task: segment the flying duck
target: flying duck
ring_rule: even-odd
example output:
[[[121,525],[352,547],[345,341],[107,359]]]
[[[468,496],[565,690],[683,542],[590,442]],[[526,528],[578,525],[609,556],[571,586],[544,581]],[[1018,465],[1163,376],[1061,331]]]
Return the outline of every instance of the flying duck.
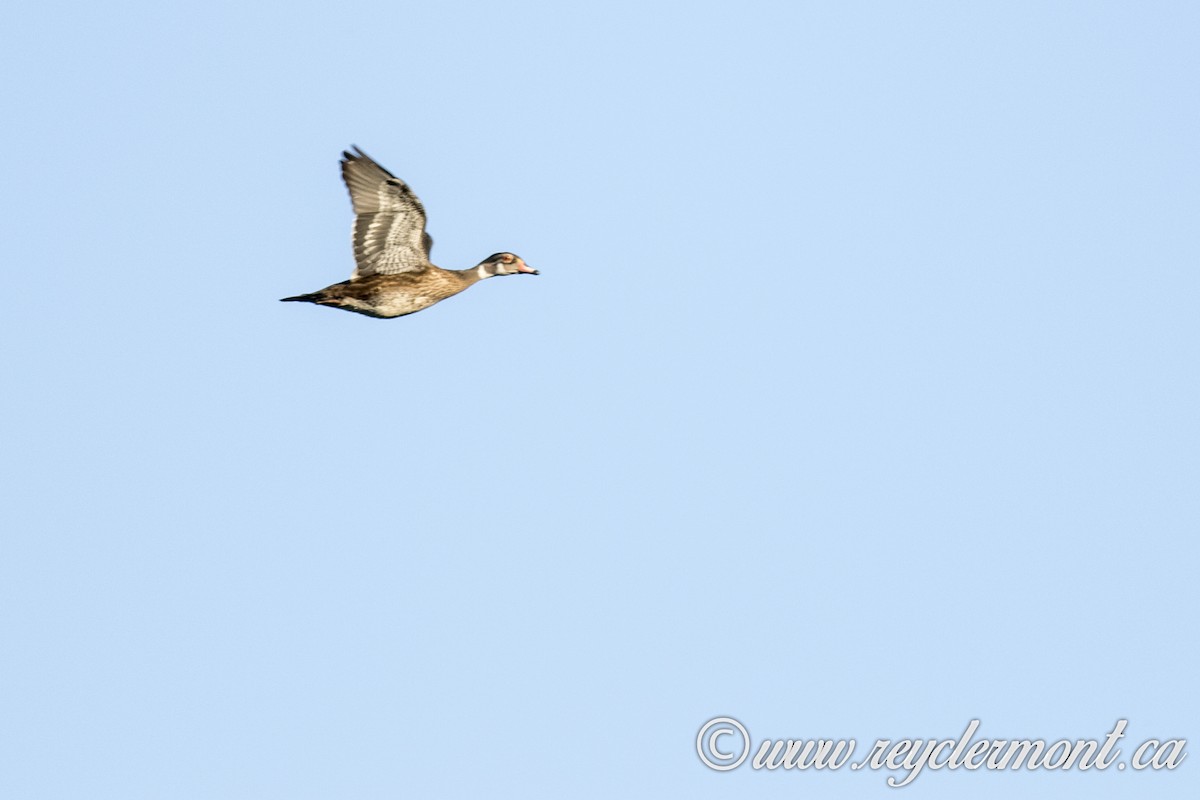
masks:
[[[432,239],[425,231],[426,217],[422,203],[407,184],[393,175],[355,146],[354,152],[344,151],[341,163],[342,176],[349,190],[355,215],[352,238],[356,267],[350,279],[311,293],[282,298],[283,302],[295,301],[308,302],[381,318],[397,317],[417,312],[466,289],[480,280],[500,275],[540,274],[512,252],[495,253],[472,268],[448,271],[430,263]]]

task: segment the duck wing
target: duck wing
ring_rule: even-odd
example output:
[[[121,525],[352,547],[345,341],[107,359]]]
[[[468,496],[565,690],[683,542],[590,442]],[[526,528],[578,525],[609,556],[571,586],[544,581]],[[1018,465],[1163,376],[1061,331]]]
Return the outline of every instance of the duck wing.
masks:
[[[343,178],[349,190],[355,215],[352,238],[356,267],[352,277],[359,278],[377,274],[392,274],[421,271],[428,267],[432,239],[425,232],[426,216],[422,203],[407,184],[382,167],[357,147],[353,147],[353,152],[344,151],[341,166]]]

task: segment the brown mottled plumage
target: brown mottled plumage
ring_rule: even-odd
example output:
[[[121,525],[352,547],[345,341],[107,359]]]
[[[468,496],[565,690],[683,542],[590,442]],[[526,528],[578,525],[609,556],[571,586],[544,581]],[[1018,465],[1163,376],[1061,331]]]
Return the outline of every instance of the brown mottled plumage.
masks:
[[[352,235],[356,268],[350,280],[335,284],[316,292],[285,298],[281,300],[309,302],[381,318],[390,318],[414,313],[462,291],[482,279],[499,275],[539,274],[516,255],[506,252],[494,254],[469,270],[445,270],[434,265],[428,260],[433,241],[425,231],[425,213],[420,201],[408,186],[355,147],[354,153],[344,152],[341,167],[356,215]]]

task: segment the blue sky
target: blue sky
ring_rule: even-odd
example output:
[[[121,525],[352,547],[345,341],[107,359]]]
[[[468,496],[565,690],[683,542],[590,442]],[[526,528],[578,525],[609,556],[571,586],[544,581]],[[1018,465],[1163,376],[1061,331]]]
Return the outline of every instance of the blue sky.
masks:
[[[0,609],[0,793],[9,798],[648,797],[1196,797],[1195,759],[1172,772],[925,772],[907,789],[888,789],[885,772],[710,772],[695,755],[695,733],[708,718],[732,714],[760,738],[951,738],[977,718],[986,738],[1099,738],[1128,718],[1127,742],[1198,735],[1197,555],[1200,142],[1200,12],[1193,3],[946,3],[266,4],[28,4],[8,11],[1,37],[4,172],[0,244],[8,297],[0,322]],[[353,142],[408,181],[427,205],[436,264],[467,268],[498,249],[519,252],[542,276],[490,281],[413,317],[386,321],[275,300],[348,278],[350,209],[336,159]]]

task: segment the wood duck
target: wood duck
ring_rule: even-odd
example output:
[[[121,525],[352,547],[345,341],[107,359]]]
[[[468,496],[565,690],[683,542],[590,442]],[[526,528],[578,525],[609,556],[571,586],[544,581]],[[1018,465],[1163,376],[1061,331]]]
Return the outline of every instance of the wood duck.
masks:
[[[422,203],[409,186],[382,167],[355,146],[352,153],[345,150],[341,163],[342,176],[349,190],[355,215],[352,238],[356,267],[350,279],[311,293],[282,298],[284,302],[299,301],[332,307],[380,318],[392,318],[417,312],[466,289],[480,280],[501,275],[540,274],[512,252],[495,253],[472,268],[448,271],[430,263],[432,239],[425,231],[426,217]]]

